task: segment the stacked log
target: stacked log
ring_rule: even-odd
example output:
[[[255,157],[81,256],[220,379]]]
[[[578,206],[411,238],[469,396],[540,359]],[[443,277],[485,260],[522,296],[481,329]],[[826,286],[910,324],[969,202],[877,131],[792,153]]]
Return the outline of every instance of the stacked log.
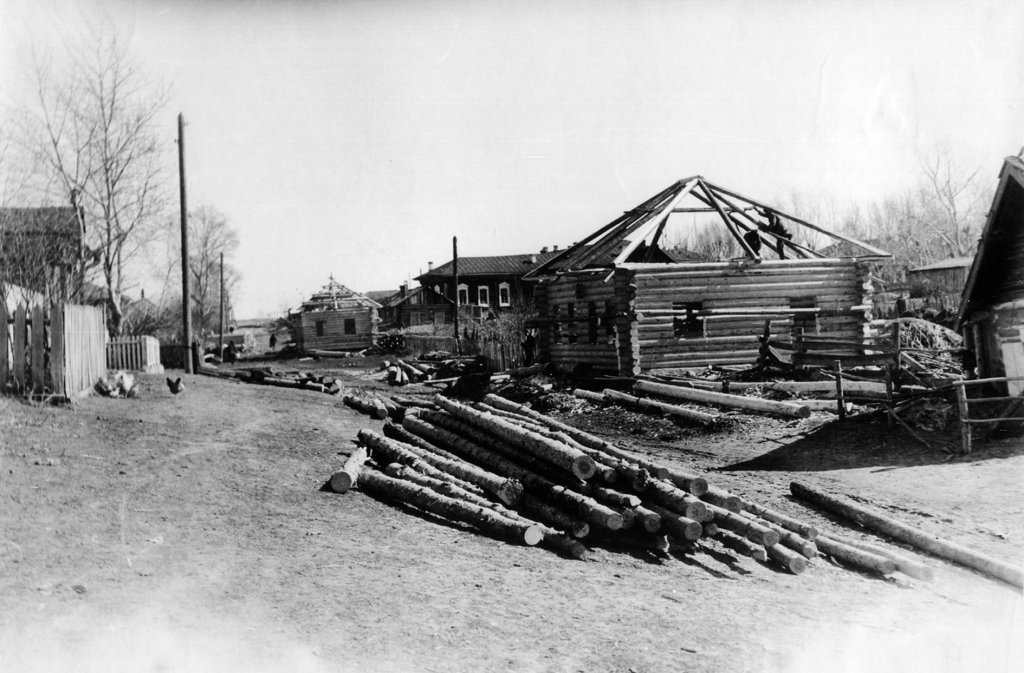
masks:
[[[710,484],[701,476],[644,459],[607,441],[505,399],[488,394],[482,403],[470,406],[438,395],[403,418],[401,423],[385,422],[382,435],[369,429],[358,432],[359,443],[369,449],[369,460],[358,450],[332,478],[331,486],[340,492],[355,488],[473,526],[486,534],[528,545],[539,545],[571,558],[583,558],[588,543],[663,553],[671,545],[675,553],[698,552],[712,543],[799,576],[821,553],[847,566],[885,576],[902,567],[909,576],[928,577],[928,569],[905,558],[903,565],[878,549],[860,549],[836,536],[821,535],[818,528]]]

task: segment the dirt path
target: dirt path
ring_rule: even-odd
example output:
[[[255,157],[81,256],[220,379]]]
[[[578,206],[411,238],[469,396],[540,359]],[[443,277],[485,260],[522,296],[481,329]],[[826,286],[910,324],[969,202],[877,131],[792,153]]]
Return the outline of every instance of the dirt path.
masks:
[[[882,581],[819,560],[797,578],[711,545],[706,553],[654,559],[596,548],[589,562],[571,562],[543,550],[510,545],[352,493],[342,496],[319,489],[347,453],[358,428],[378,426],[327,395],[186,376],[187,393],[171,397],[160,377],[144,377],[140,397],[131,400],[87,399],[67,410],[0,400],[0,670],[21,671],[589,671],[1010,671],[1022,658],[1024,615],[1019,591],[931,558],[939,578],[929,585],[898,575]],[[799,515],[833,525],[784,497],[793,477],[899,509],[907,520],[1007,559],[1024,561],[1023,447],[1013,443],[985,446],[971,460],[951,462],[894,444],[881,429],[870,425],[842,435],[799,434],[808,427],[778,421],[710,436],[667,424],[659,441],[657,420],[634,435],[629,428],[605,429],[666,461],[711,473],[708,479]],[[367,382],[366,371],[349,370],[352,382]]]

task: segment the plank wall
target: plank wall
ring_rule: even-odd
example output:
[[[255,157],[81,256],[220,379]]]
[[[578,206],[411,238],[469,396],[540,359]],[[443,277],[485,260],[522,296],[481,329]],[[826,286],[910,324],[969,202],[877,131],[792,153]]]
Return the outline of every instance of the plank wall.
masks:
[[[357,307],[357,308],[309,312],[300,314],[300,326],[299,333],[301,349],[338,350],[360,349],[372,346],[377,334],[378,317],[376,308]],[[345,334],[344,325],[346,319],[355,319],[355,334]],[[317,336],[316,323],[323,320],[323,336]]]

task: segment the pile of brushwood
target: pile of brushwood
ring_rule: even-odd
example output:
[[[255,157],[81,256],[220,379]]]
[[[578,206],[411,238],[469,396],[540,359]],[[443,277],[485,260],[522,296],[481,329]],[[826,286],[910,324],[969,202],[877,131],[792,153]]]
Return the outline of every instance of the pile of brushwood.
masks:
[[[358,446],[329,481],[333,490],[343,494],[353,487],[379,499],[402,503],[516,543],[542,546],[571,558],[585,558],[589,547],[642,550],[652,554],[701,553],[716,544],[799,575],[821,553],[860,571],[886,576],[898,570],[915,577],[930,578],[931,569],[889,549],[823,534],[816,527],[709,484],[704,477],[652,462],[605,440],[496,395],[487,395],[482,402],[467,404],[440,395],[404,408],[401,423],[386,421],[381,432],[365,429],[358,432]]]

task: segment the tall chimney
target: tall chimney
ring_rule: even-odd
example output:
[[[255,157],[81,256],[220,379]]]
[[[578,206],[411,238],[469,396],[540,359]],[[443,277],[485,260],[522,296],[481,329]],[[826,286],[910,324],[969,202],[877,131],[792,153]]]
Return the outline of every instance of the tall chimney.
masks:
[[[433,267],[433,263],[432,261],[428,261],[428,272],[432,271]]]

